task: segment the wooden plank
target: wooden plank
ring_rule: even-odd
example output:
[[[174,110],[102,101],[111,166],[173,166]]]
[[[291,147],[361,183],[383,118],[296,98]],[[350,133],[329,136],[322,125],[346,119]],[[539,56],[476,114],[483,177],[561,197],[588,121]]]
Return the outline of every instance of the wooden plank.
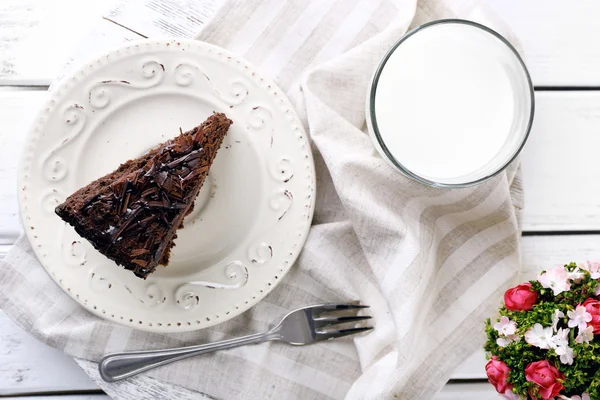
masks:
[[[18,162],[30,126],[36,114],[47,94],[43,91],[5,91],[0,93],[0,187],[3,187],[0,191],[0,245],[10,245],[16,240],[21,228],[18,214],[17,193],[17,181],[16,174]]]
[[[221,4],[224,0],[165,0],[118,0],[116,7],[103,13],[105,7],[103,0],[55,0],[51,2],[43,0],[3,0],[0,4],[0,80],[23,80],[29,82],[50,82],[59,72],[64,61],[94,20],[102,14],[112,20],[146,36],[159,37],[169,36],[182,37],[193,37]],[[600,86],[600,47],[587,45],[589,39],[600,37],[600,26],[595,22],[600,12],[600,3],[590,0],[577,2],[566,7],[563,2],[538,0],[524,2],[517,0],[484,0],[500,16],[519,38],[525,53],[525,57],[535,84],[539,86]],[[95,49],[97,45],[94,41],[86,40],[87,48]]]
[[[16,44],[20,46],[28,35],[35,34],[35,29],[39,22],[41,13],[36,12],[36,0],[10,0],[3,1],[0,6],[0,76],[17,76],[21,75],[19,66],[17,64],[19,60],[15,53],[18,47]]]
[[[451,379],[458,380],[481,379],[487,379],[485,371],[485,366],[487,362],[483,349],[479,349],[473,354],[460,365],[457,368],[451,375]],[[483,322],[482,324],[482,331],[483,329]]]
[[[170,37],[191,38],[196,37],[204,25],[215,13],[220,6],[225,3],[225,0],[141,0],[119,0],[104,17],[147,37]]]
[[[598,176],[597,150],[600,146],[600,133],[598,129],[600,122],[600,92],[591,91],[587,92],[536,92],[536,112],[533,130],[521,157],[525,190],[524,231],[545,231],[600,230],[600,180]]]
[[[98,16],[94,21],[92,28],[85,31],[86,32],[76,45],[71,48],[62,56],[56,73],[49,79],[41,80],[47,85],[57,84],[63,76],[68,76],[70,72],[89,60],[98,56],[98,54],[126,42],[143,39],[143,36],[127,30],[116,24],[110,21],[103,19]],[[20,82],[20,79],[12,82]]]
[[[4,312],[0,311],[0,397],[5,396],[32,393],[39,393],[69,391],[96,390],[99,389],[90,378],[77,365],[71,357],[38,341],[32,336],[23,332]]]
[[[90,379],[78,368],[70,357],[39,342],[23,332],[0,311],[0,395],[58,390],[88,390],[96,387]],[[597,245],[600,241],[600,235],[569,235],[565,236],[529,236],[523,238],[523,262],[525,270],[520,281],[530,279],[534,276],[534,272],[546,267],[575,260],[600,260],[600,249]],[[485,379],[484,366],[486,362],[483,351],[479,351],[460,366],[452,376],[452,379]],[[86,368],[90,374],[94,374],[94,366],[88,363]],[[105,390],[112,390],[108,386]]]
[[[1,0],[0,5],[0,82],[25,79],[27,83],[49,81],[57,74],[66,57],[74,46],[81,38],[80,32],[88,31],[91,22],[95,19],[99,20],[105,6],[103,0],[89,0],[85,1],[71,0]]]
[[[596,261],[600,261],[600,235],[595,234],[591,235],[526,236],[522,238],[522,259],[523,271],[518,281],[524,281],[535,279],[539,271],[556,265],[565,264],[571,262],[583,262],[587,260]]]
[[[600,67],[600,48],[589,43],[600,36],[600,26],[597,22],[600,11],[600,2],[589,0],[567,3],[559,1],[532,0],[525,2],[517,0],[486,0],[496,14],[504,20],[518,38],[525,54],[525,60],[536,86],[600,86],[600,76],[597,72]]]
[[[600,230],[600,181],[597,177],[598,172],[596,151],[600,146],[600,135],[597,128],[600,124],[600,91],[583,92],[538,92],[536,117],[530,139],[521,157],[525,184],[524,230],[530,232],[592,230]],[[1,91],[0,97],[0,183],[4,189],[0,193],[0,244],[12,243],[18,234],[20,227],[17,211],[15,177],[18,160],[27,130],[45,95],[41,92],[27,92]]]
[[[54,78],[66,76],[71,70],[87,60],[108,49],[127,41],[140,39],[148,37],[178,37],[191,38],[196,37],[203,27],[212,17],[225,0],[119,0],[108,10],[100,14],[95,14],[94,24],[92,29],[83,30],[83,39],[73,48],[62,64]],[[56,83],[56,79],[48,83]],[[68,25],[69,21],[63,21]]]
[[[189,0],[120,0],[108,11],[103,0],[89,0],[84,2],[76,0],[55,0],[51,2],[43,0],[3,0],[0,4],[0,85],[28,84],[33,85],[49,85],[56,77],[64,74],[64,64],[78,64],[110,47],[128,40],[139,39],[143,37],[195,37],[224,1],[222,0],[205,0],[201,1]]]

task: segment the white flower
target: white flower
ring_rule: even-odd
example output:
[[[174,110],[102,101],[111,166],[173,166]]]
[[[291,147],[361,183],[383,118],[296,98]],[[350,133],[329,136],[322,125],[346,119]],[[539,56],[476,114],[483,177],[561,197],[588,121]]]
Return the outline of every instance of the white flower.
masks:
[[[557,325],[561,318],[565,318],[563,317],[565,316],[563,312],[557,309],[554,312],[552,319],[553,323],[552,327],[555,332],[557,329]]]
[[[544,328],[541,324],[537,323],[525,333],[525,339],[528,344],[538,347],[542,349],[548,349],[554,347],[552,327],[548,327]]]
[[[578,395],[572,396],[571,395],[570,400],[590,400],[590,397],[588,393],[584,393],[580,396]]]
[[[557,333],[552,339],[554,347],[556,354],[560,356],[560,359],[563,364],[567,364],[571,365],[575,356],[574,352],[569,346],[569,337],[570,329],[564,329],[560,328]]]
[[[521,400],[521,397],[517,394],[513,393],[512,390],[508,389],[507,389],[504,394],[501,394],[501,396],[508,400]],[[588,399],[586,400],[589,400],[589,396]]]
[[[579,327],[580,330],[585,328],[587,326],[587,322],[590,322],[592,319],[592,315],[586,311],[586,308],[580,305],[573,310],[567,312],[567,316],[569,317],[568,325],[570,328]]]
[[[510,320],[507,316],[502,316],[499,322],[498,322],[494,325],[494,329],[501,335],[507,336],[511,335],[515,335],[517,327],[515,322]]]
[[[578,267],[572,272],[567,271],[568,277],[575,283],[579,283],[585,277],[585,273],[583,271],[580,267]]]
[[[570,330],[571,329],[562,329],[562,328],[558,330],[557,334],[553,336],[553,342],[555,347],[562,347],[567,346],[569,345],[569,341],[568,337]]]
[[[538,275],[538,280],[544,288],[551,288],[555,296],[565,291],[571,290],[570,289],[569,275],[564,266],[556,266]]]
[[[514,342],[518,343],[521,339],[521,337],[516,335],[509,335],[509,336],[497,338],[496,343],[501,347],[505,347]]]
[[[578,335],[575,339],[577,343],[588,343],[592,340],[594,336],[593,331],[594,330],[593,326],[589,326],[583,329],[579,328]]]
[[[560,356],[560,359],[561,363],[565,364],[572,365],[572,364],[574,360],[575,354],[571,348],[567,346],[560,346],[555,349],[556,354]]]
[[[496,342],[501,347],[505,347],[514,342],[519,342],[521,338],[519,336],[515,335],[517,327],[516,323],[505,316],[502,316],[499,322],[494,325],[494,329],[499,333],[499,337]]]
[[[595,293],[596,296],[599,296],[600,294],[600,286],[599,284],[596,288]]]
[[[587,271],[591,273],[590,274],[592,279],[600,279],[600,263],[596,262],[593,262],[587,261],[583,264],[577,265],[582,269]]]

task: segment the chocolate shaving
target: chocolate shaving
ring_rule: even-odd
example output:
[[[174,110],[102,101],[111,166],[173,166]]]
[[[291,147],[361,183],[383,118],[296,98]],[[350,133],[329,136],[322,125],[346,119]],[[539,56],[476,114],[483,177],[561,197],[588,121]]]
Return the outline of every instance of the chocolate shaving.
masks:
[[[132,257],[136,257],[142,255],[148,254],[149,252],[149,250],[141,248],[137,249],[135,249],[131,251],[131,255]]]
[[[150,187],[142,192],[141,197],[143,198],[147,198],[153,194],[157,193],[160,190],[156,187]]]
[[[163,168],[171,169],[176,167],[180,165],[180,164],[189,163],[190,161],[199,159],[204,153],[204,150],[202,148],[192,151],[188,154],[176,159],[169,163],[164,166]]]
[[[124,200],[122,203],[121,210],[121,214],[125,213],[126,210],[128,206],[131,195],[131,193],[126,193]]]
[[[142,267],[146,267],[148,265],[148,261],[140,259],[132,259],[131,262],[136,264]]]

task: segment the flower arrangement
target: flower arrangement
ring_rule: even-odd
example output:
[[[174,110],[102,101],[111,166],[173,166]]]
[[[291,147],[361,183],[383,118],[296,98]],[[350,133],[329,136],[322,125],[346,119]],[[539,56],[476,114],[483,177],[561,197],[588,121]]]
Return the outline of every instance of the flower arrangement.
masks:
[[[506,291],[504,295],[504,306],[500,308],[500,317],[493,323],[489,318],[485,324],[488,340],[485,345],[489,361],[486,366],[488,380],[504,398],[512,400],[539,399],[587,400],[600,399],[600,335],[600,287],[600,263],[587,262],[583,264],[570,264],[551,268],[539,274],[536,280],[521,284]]]

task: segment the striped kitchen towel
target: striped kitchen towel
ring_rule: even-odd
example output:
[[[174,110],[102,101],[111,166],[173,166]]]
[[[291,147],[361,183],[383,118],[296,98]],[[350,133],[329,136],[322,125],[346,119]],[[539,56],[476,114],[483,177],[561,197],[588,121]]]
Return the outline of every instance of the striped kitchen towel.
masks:
[[[96,380],[95,361],[107,352],[188,345],[251,333],[267,328],[275,317],[297,307],[316,303],[357,300],[370,305],[376,329],[365,336],[301,347],[270,343],[239,348],[186,360],[116,384],[101,384],[114,398],[197,398],[199,392],[218,399],[430,399],[443,386],[456,366],[483,344],[483,320],[493,312],[502,292],[513,280],[520,267],[519,226],[522,193],[517,164],[490,181],[473,188],[454,190],[429,188],[409,180],[389,167],[374,149],[365,130],[365,98],[370,77],[386,50],[411,27],[433,19],[452,17],[470,18],[497,27],[474,2],[458,0],[435,1],[397,0],[229,0],[200,34],[200,39],[226,48],[244,57],[275,79],[292,100],[312,140],[318,178],[315,218],[305,247],[294,268],[267,298],[245,314],[226,323],[197,332],[181,334],[145,333],[104,321],[83,310],[54,284],[34,257],[27,240],[22,237],[0,267],[0,306],[20,325],[45,342],[74,356]]]

